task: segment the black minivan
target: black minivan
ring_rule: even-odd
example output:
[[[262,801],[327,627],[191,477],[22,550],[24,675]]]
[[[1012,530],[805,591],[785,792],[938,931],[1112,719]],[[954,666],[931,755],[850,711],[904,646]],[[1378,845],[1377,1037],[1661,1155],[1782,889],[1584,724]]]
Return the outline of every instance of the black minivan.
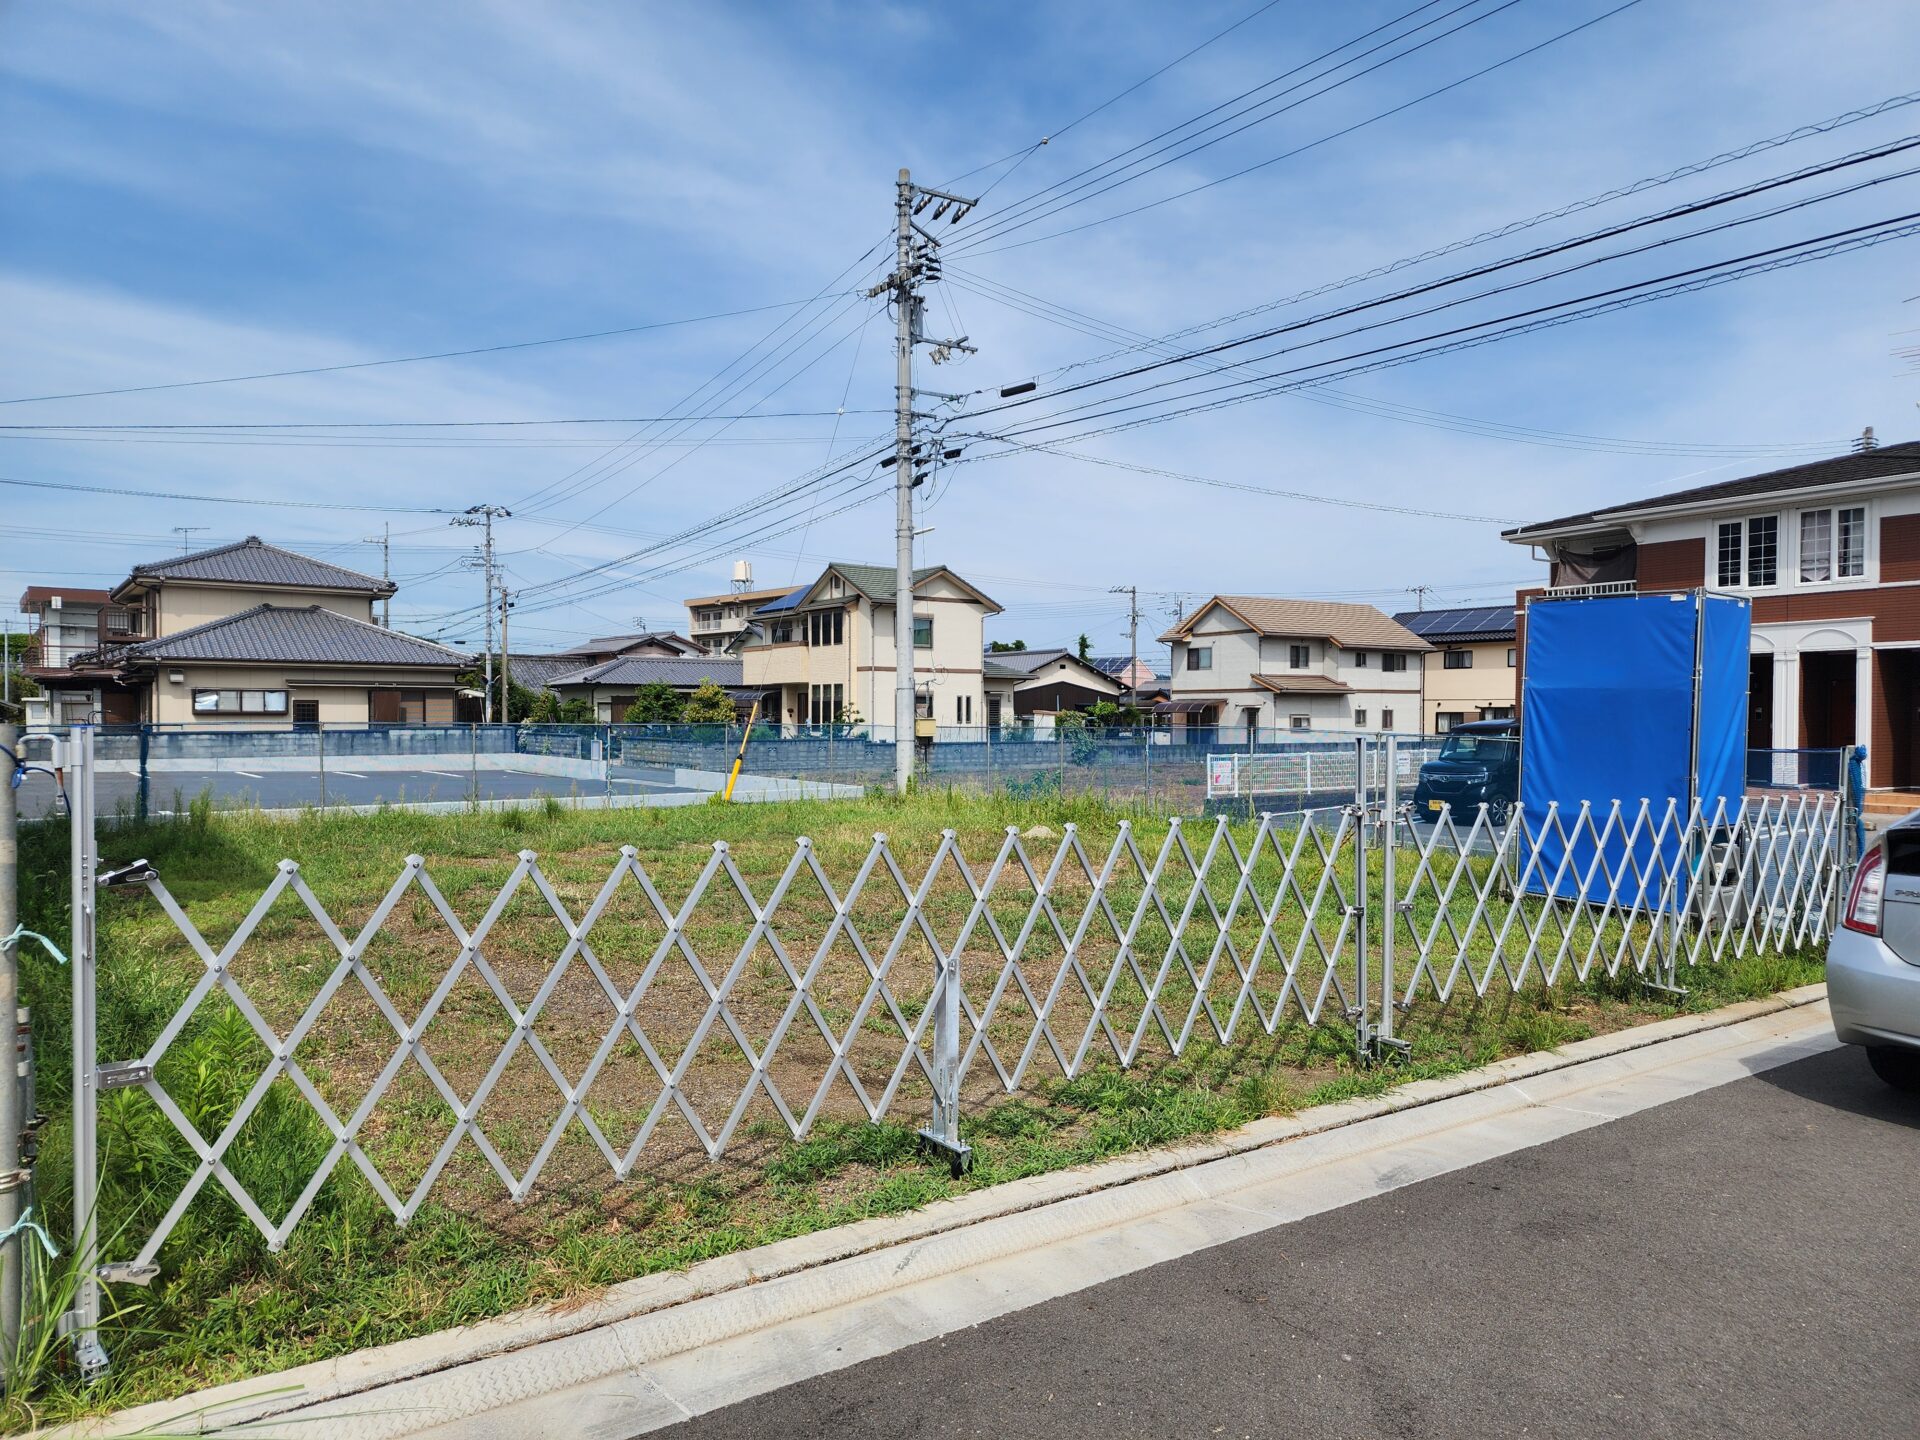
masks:
[[[1505,824],[1519,791],[1520,729],[1517,719],[1464,722],[1449,731],[1436,757],[1421,765],[1413,802],[1413,819],[1430,823],[1438,820],[1443,807],[1450,808],[1454,824],[1464,827],[1474,822],[1476,807],[1485,802],[1490,823]]]

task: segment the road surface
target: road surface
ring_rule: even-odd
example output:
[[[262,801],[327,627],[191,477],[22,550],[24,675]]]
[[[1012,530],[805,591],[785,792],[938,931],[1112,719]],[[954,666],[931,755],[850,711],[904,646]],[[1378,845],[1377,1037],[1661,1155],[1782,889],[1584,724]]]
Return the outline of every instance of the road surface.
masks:
[[[1920,1103],[1882,1088],[1856,1049],[1838,1049],[1556,1140],[1190,1255],[653,1432],[682,1439],[1039,1436],[1069,1440],[1129,1440],[1133,1437],[1401,1437],[1572,1436],[1913,1437],[1920,1426]]]

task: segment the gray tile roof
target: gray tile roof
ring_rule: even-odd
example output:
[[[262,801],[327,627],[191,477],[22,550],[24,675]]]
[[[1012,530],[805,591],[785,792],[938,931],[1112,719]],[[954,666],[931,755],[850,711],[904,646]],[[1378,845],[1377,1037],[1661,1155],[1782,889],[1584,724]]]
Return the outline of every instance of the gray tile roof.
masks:
[[[1491,607],[1466,607],[1397,613],[1393,618],[1396,622],[1430,642],[1459,644],[1480,641],[1513,640],[1516,636],[1515,606],[1507,605]]]
[[[100,652],[108,663],[199,661],[263,662],[302,665],[357,665],[464,668],[472,658],[442,645],[350,618],[317,606],[282,607],[265,604],[170,635]]]
[[[691,689],[707,678],[724,687],[739,687],[742,682],[742,666],[740,660],[715,656],[708,658],[621,657],[560,676],[548,682],[551,688],[582,686],[624,687],[663,683],[679,688]]]
[[[613,657],[629,650],[649,645],[656,645],[675,650],[684,655],[697,655],[705,652],[697,642],[672,631],[648,631],[592,638],[559,653],[564,656],[591,658],[597,656]]]
[[[338,590],[383,595],[398,589],[393,583],[333,565],[266,543],[256,536],[250,536],[240,542],[133,567],[128,582],[149,579]]]
[[[1920,473],[1920,442],[1904,442],[1758,474],[1713,483],[1505,530],[1502,535],[1513,540],[1563,529],[1583,527],[1626,512],[1653,510],[1725,500],[1742,500],[1787,491],[1909,475]]]
[[[551,688],[553,681],[557,678],[577,673],[581,667],[580,657],[567,655],[521,656],[509,654],[508,663],[511,677],[514,683],[533,689]]]

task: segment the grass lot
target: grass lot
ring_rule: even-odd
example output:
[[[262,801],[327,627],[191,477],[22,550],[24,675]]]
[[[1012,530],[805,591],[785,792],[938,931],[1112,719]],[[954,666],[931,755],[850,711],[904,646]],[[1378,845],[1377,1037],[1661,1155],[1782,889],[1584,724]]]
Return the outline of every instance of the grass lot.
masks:
[[[460,1140],[411,1224],[402,1229],[351,1161],[341,1162],[282,1251],[275,1254],[215,1183],[200,1192],[161,1252],[162,1278],[150,1291],[123,1290],[111,1378],[88,1392],[56,1373],[36,1400],[41,1420],[121,1406],[458,1324],[780,1238],[1392,1085],[1819,978],[1817,955],[1753,956],[1682,974],[1690,993],[1670,1002],[1625,976],[1472,988],[1494,959],[1491,927],[1474,929],[1437,958],[1465,966],[1444,1003],[1428,984],[1399,1022],[1413,1052],[1401,1066],[1357,1068],[1346,1010],[1356,985],[1351,943],[1334,953],[1353,876],[1351,848],[1308,836],[1290,874],[1281,847],[1261,851],[1248,888],[1280,914],[1248,994],[1220,936],[1251,967],[1262,924],[1230,865],[1162,887],[1174,917],[1191,896],[1187,966],[1167,959],[1169,925],[1142,897],[1139,870],[1119,866],[1079,940],[1083,985],[1044,919],[1028,935],[1018,985],[994,986],[1004,967],[981,914],[961,955],[968,1002],[993,1007],[984,1033],[1006,1070],[1028,1063],[1010,1090],[984,1050],[968,1072],[964,1110],[977,1167],[960,1181],[915,1155],[929,1094],[909,1036],[931,992],[932,952],[911,928],[889,964],[885,996],[847,935],[822,948],[837,907],[795,851],[801,833],[842,901],[881,830],[913,890],[951,828],[976,880],[992,869],[1012,826],[1076,827],[1097,875],[1126,815],[1094,799],[923,794],[903,800],[430,817],[395,812],[276,821],[196,807],[177,819],[104,831],[105,862],[150,857],[191,919],[218,949],[291,856],[327,913],[352,937],[417,852],[454,914],[474,926],[529,848],[570,914],[583,915],[630,844],[670,913],[706,873],[711,886],[684,931],[750,1046],[782,1036],[765,1075],[796,1116],[819,1104],[812,1132],[798,1143],[724,1024],[709,1025],[687,1061],[681,1091],[711,1133],[748,1093],[725,1157],[713,1162],[630,1033],[604,1045],[618,1015],[584,958],[569,965],[529,1028],[570,1083],[602,1056],[585,1108],[617,1156],[653,1123],[631,1175],[619,1180],[582,1122],[564,1129],[524,1203],[516,1204],[473,1141]],[[102,1061],[142,1056],[205,969],[149,896],[105,895],[99,927]],[[588,941],[614,992],[625,995],[653,968],[635,1017],[669,1069],[700,1033],[708,994],[641,886],[624,879],[607,900]],[[136,1089],[104,1098],[102,1227],[111,1259],[132,1256],[194,1172],[194,1157],[150,1098]],[[167,1051],[159,1080],[203,1136],[220,1134],[269,1056],[231,1002],[214,992]],[[236,956],[231,972],[267,1024],[286,1035],[335,967],[338,952],[289,890]],[[331,1140],[289,1079],[279,1079],[237,1135],[227,1163],[274,1222],[304,1191]],[[321,1013],[294,1057],[341,1117],[351,1115],[399,1043],[379,1008],[351,978]],[[455,1118],[425,1071],[408,1059],[366,1121],[360,1143],[403,1201],[430,1167]],[[459,948],[424,891],[406,891],[365,953],[366,965],[410,1023],[454,964]],[[472,966],[445,996],[421,1043],[463,1103],[484,1083],[514,1024]],[[540,1153],[563,1101],[530,1044],[521,1044],[485,1102],[480,1126],[516,1176]],[[524,1008],[550,976],[566,933],[536,889],[526,884],[502,909],[482,948],[497,981]],[[57,935],[65,926],[66,835],[53,824],[29,833],[22,862],[27,925]],[[44,1108],[64,1108],[65,972],[28,954]],[[1088,914],[1093,879],[1055,837],[1022,842],[1069,936]],[[882,864],[845,910],[874,964],[884,963],[908,902]],[[926,922],[951,947],[975,905],[951,860],[925,895]],[[1035,884],[1012,861],[1002,865],[988,909],[1011,944],[1034,909]],[[57,1112],[38,1166],[41,1206],[64,1232],[69,1142]],[[785,883],[775,919],[786,961],[763,941],[742,954],[755,918],[713,846],[722,837],[740,880],[761,904]],[[850,1040],[846,1067],[874,1098],[901,1076],[887,1120],[876,1125],[833,1058],[823,1030]],[[1574,935],[1573,952],[1642,940],[1616,920]],[[1150,867],[1168,831],[1165,820],[1135,816],[1133,832]],[[1411,913],[1422,934],[1442,910],[1438,887],[1423,889]],[[1069,1079],[1035,1021],[1036,1001],[1062,1054],[1085,1056]],[[787,968],[807,972],[818,1017],[797,1003]],[[1138,971],[1121,962],[1117,931],[1132,925]],[[1472,906],[1463,887],[1445,908],[1462,930]],[[1212,827],[1194,823],[1190,841],[1204,854]]]

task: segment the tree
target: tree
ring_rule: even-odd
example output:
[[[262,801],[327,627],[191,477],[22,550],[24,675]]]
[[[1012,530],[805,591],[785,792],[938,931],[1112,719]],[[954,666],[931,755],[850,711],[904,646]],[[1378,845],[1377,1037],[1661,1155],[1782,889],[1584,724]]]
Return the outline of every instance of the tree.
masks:
[[[737,711],[733,701],[723,688],[710,679],[703,679],[686,701],[682,719],[689,724],[730,724],[737,718]]]
[[[672,724],[681,722],[686,704],[685,699],[669,685],[663,682],[652,682],[639,687],[632,702],[625,712],[623,721],[630,724]]]
[[[1080,660],[1085,661],[1090,659],[1091,648],[1091,642],[1088,634],[1082,633],[1077,638],[1077,655]]]
[[[593,702],[582,696],[566,700],[559,705],[557,715],[558,722],[569,724],[595,724],[596,720]]]
[[[990,642],[989,649],[992,653],[1012,653],[1023,652],[1028,648],[1024,639],[1017,639],[1011,642],[995,641]]]
[[[557,723],[559,718],[559,699],[551,690],[542,690],[535,698],[526,717],[528,723],[541,724]]]

